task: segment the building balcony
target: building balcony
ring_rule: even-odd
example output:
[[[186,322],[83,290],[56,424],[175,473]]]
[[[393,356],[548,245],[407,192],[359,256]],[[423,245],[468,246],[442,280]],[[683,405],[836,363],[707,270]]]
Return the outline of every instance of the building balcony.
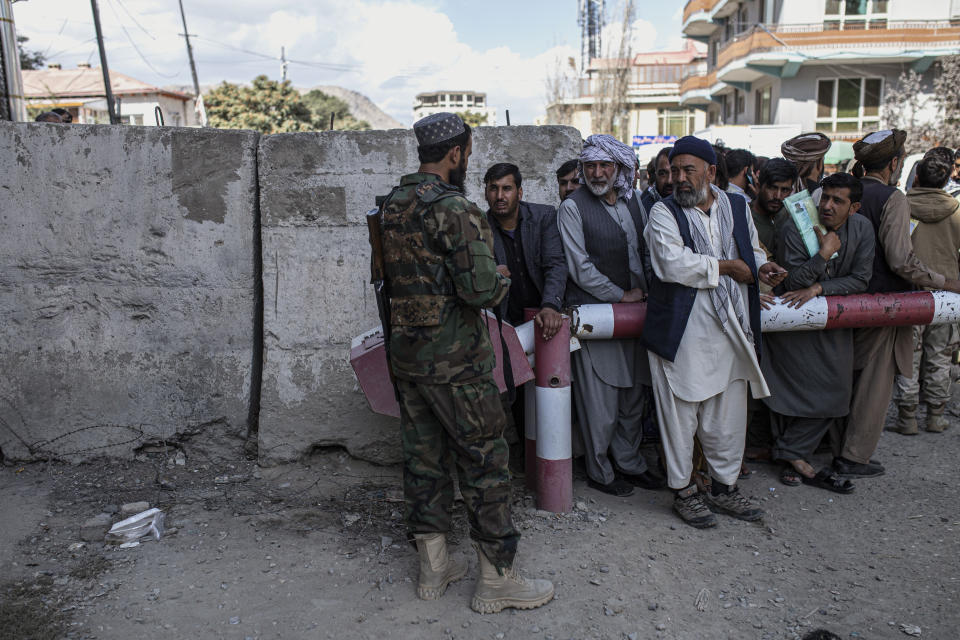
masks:
[[[684,8],[682,22],[682,32],[688,37],[701,40],[705,40],[720,27],[713,19],[725,17],[735,12],[738,3],[725,0],[688,0]]]
[[[718,80],[729,83],[748,83],[767,75],[783,78],[794,77],[802,65],[828,64],[861,62],[910,63],[917,72],[925,71],[937,57],[960,53],[960,25],[946,21],[894,21],[881,20],[845,25],[842,29],[835,23],[776,25],[760,25],[730,40],[718,52],[715,68]]]
[[[708,105],[711,101],[711,96],[718,84],[717,75],[715,71],[700,75],[691,75],[684,78],[681,83],[680,88],[680,96],[681,104],[688,106],[697,105]]]

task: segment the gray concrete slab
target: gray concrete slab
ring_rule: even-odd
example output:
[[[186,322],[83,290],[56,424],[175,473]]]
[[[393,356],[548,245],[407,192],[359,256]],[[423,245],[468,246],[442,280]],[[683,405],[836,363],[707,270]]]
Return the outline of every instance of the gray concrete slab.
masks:
[[[146,440],[171,437],[215,423],[226,424],[240,434],[246,433],[254,340],[254,235],[256,216],[256,153],[259,135],[253,132],[169,128],[0,123],[0,326],[0,449],[6,458],[23,459],[52,455],[72,459],[129,454]]]
[[[259,423],[260,460],[268,464],[296,459],[318,446],[343,445],[350,453],[382,464],[400,459],[400,445],[396,421],[370,412],[349,365],[350,339],[379,324],[369,279],[369,252],[364,215],[373,206],[375,196],[388,193],[402,175],[417,170],[416,143],[412,130],[302,133],[272,135],[261,139],[259,168],[263,243],[264,323],[264,368]],[[513,162],[521,168],[525,200],[557,205],[555,169],[566,160],[575,157],[580,147],[580,133],[568,127],[483,127],[476,130],[466,185],[468,197],[486,209],[481,178],[488,167],[497,162]]]

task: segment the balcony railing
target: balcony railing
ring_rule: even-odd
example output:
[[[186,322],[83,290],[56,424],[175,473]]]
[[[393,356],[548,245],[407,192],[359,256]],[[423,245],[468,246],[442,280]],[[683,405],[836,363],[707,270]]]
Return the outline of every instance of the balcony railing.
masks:
[[[682,21],[684,25],[692,15],[698,12],[710,12],[719,4],[726,0],[689,0],[684,8]]]
[[[709,73],[700,75],[689,75],[682,80],[680,87],[680,91],[681,95],[692,91],[708,89],[717,83],[717,76],[715,71]]]
[[[752,53],[786,49],[861,48],[896,46],[928,46],[935,43],[956,44],[960,39],[960,24],[948,20],[926,21],[875,21],[842,24],[827,21],[813,24],[771,25],[758,26],[730,40],[719,52],[716,63],[716,68],[722,68],[731,62]]]
[[[641,94],[662,95],[676,94],[682,79],[693,75],[707,73],[706,62],[700,61],[692,64],[642,65],[631,66],[627,78],[628,93],[637,95]],[[602,76],[603,72],[594,71],[590,77],[582,77],[578,79],[576,87],[576,97],[582,98],[595,96],[610,89],[610,79]]]

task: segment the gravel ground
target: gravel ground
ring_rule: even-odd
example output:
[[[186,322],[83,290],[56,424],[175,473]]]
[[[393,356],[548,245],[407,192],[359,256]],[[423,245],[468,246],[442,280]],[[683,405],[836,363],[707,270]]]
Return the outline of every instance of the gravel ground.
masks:
[[[885,432],[877,455],[888,468],[885,477],[858,481],[854,495],[842,496],[807,487],[783,487],[773,466],[759,465],[741,485],[768,513],[761,525],[721,517],[717,529],[701,531],[685,526],[672,514],[670,493],[641,491],[628,498],[612,498],[575,482],[575,511],[561,516],[538,511],[518,480],[515,486],[515,519],[523,534],[518,562],[530,574],[554,580],[557,598],[541,610],[481,616],[469,610],[474,575],[452,586],[439,602],[422,602],[415,597],[416,553],[404,543],[399,468],[370,466],[336,450],[323,450],[299,464],[262,470],[243,456],[242,443],[188,441],[178,447],[146,447],[134,461],[103,461],[78,465],[52,462],[0,467],[0,638],[448,638],[632,639],[637,638],[800,638],[811,630],[825,628],[844,638],[905,638],[919,631],[921,638],[960,638],[960,496],[955,479],[960,438],[957,404],[951,404],[948,432],[907,437]],[[165,511],[167,534],[129,549],[80,540],[80,524],[104,511],[118,521],[120,505],[142,500]],[[456,552],[470,554],[462,511],[456,508]]]

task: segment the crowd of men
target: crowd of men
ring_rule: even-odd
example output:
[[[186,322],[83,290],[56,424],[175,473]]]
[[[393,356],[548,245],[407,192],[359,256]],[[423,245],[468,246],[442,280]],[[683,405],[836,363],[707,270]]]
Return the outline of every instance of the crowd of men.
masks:
[[[758,158],[746,149],[727,150],[688,135],[660,152],[642,172],[633,150],[609,135],[591,135],[577,157],[556,169],[559,206],[524,201],[521,169],[512,163],[493,164],[484,174],[486,212],[464,198],[463,183],[472,146],[471,130],[456,115],[443,113],[416,122],[421,167],[403,179],[381,206],[386,272],[391,283],[390,359],[401,407],[407,523],[420,554],[420,596],[433,599],[467,571],[445,548],[453,493],[449,470],[456,465],[481,569],[472,608],[485,612],[540,606],[553,598],[549,581],[524,579],[512,567],[519,535],[510,520],[506,405],[523,444],[523,401],[500,398],[492,376],[494,356],[481,308],[494,308],[510,323],[522,323],[530,312],[543,337],[560,339],[562,310],[582,304],[647,302],[643,337],[585,342],[572,356],[575,431],[589,487],[617,496],[670,487],[676,513],[692,527],[714,527],[718,512],[751,522],[764,513],[738,490],[746,452],[781,464],[781,482],[850,494],[854,479],[882,475],[885,469],[874,456],[896,384],[899,434],[918,434],[917,411],[921,398],[927,403],[925,430],[935,434],[948,426],[943,416],[950,389],[950,359],[957,337],[953,326],[867,328],[761,334],[760,311],[776,298],[796,308],[819,296],[935,289],[959,292],[960,218],[960,153],[935,147],[918,163],[908,196],[894,187],[903,169],[905,132],[897,130],[876,131],[856,143],[854,172],[823,175],[829,138],[814,132],[783,142],[781,158]],[[814,240],[804,235],[785,203],[809,195],[819,217]],[[832,464],[818,468],[813,458],[820,446],[832,447]],[[646,439],[658,441],[659,461],[648,460],[641,447]]]

